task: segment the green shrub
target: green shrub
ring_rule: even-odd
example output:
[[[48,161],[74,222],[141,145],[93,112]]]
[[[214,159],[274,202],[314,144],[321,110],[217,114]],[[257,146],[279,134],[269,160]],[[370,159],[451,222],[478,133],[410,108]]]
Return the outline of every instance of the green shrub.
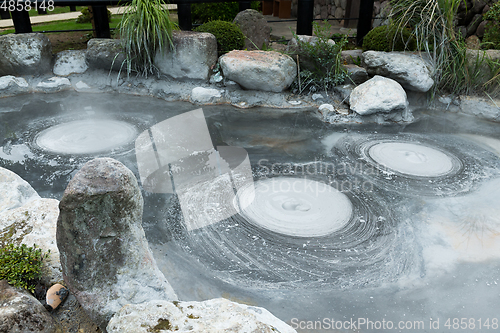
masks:
[[[88,7],[86,7],[81,10],[81,12],[82,14],[78,16],[77,20],[76,18],[76,23],[90,23],[91,21],[91,16],[90,11]],[[110,21],[111,23],[111,12],[108,10],[107,9],[109,23]]]
[[[200,24],[206,23],[210,21],[218,20],[225,21],[233,21],[239,11],[239,4],[236,2],[226,2],[224,3],[195,3],[191,4],[191,9],[192,19],[193,23]],[[251,9],[259,10],[260,2],[256,1],[251,1]]]
[[[484,15],[484,19],[491,21],[486,24],[485,31],[482,42],[484,47],[490,49],[500,49],[500,2],[498,2],[491,6],[491,8]]]
[[[195,31],[212,33],[217,39],[217,44],[219,55],[226,53],[232,50],[238,50],[243,48],[244,44],[245,37],[240,29],[235,23],[217,20],[206,23],[196,28]]]
[[[6,279],[10,285],[26,289],[32,292],[34,291],[36,284],[41,277],[42,262],[49,254],[43,254],[41,249],[35,247],[29,247],[24,244],[18,246],[10,244],[0,248],[0,280]]]
[[[363,38],[363,50],[367,50],[384,51],[388,52],[393,51],[401,51],[408,50],[412,51],[416,49],[416,43],[415,39],[411,37],[411,33],[408,29],[399,30],[394,26],[388,26],[380,26],[373,29]]]

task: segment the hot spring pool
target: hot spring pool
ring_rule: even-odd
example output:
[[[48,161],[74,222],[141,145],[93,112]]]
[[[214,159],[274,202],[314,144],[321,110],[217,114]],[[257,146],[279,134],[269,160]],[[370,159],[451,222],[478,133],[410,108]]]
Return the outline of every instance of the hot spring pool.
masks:
[[[422,110],[415,114],[417,120],[411,124],[376,125],[372,124],[324,124],[310,111],[256,109],[242,110],[227,106],[202,107],[212,147],[233,146],[243,148],[247,153],[252,175],[250,184],[241,185],[237,195],[224,195],[218,190],[223,180],[200,181],[183,189],[177,187],[178,194],[143,192],[145,202],[143,226],[159,266],[182,300],[203,300],[220,296],[263,307],[301,332],[372,332],[403,331],[428,332],[498,332],[500,304],[500,125],[468,117]],[[198,108],[188,103],[172,103],[150,98],[107,94],[60,93],[52,95],[32,95],[3,99],[0,109],[0,165],[15,172],[30,183],[42,196],[60,199],[69,180],[84,163],[95,157],[112,157],[122,162],[140,178],[135,142],[141,133],[147,133],[154,125]],[[187,225],[185,210],[196,212],[201,220],[217,215],[217,211],[229,206],[238,208],[238,213],[195,226]],[[179,132],[190,137],[189,126]]]

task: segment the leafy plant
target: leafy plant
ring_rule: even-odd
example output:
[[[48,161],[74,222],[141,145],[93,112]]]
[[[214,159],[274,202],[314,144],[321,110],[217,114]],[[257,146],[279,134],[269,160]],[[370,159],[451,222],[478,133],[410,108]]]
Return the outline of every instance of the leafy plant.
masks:
[[[344,36],[335,43],[329,38],[331,26],[326,20],[322,26],[316,22],[313,23],[313,30],[317,38],[312,42],[302,41],[294,32],[293,34],[298,46],[298,54],[296,54],[299,70],[297,78],[292,85],[292,89],[302,94],[306,89],[313,91],[320,89],[327,91],[337,85],[343,83],[348,76],[344,68],[341,53],[342,49],[347,43],[347,37]]]
[[[34,291],[36,284],[41,277],[42,261],[47,258],[48,254],[43,254],[41,249],[35,247],[29,247],[24,244],[17,246],[12,244],[8,244],[0,249],[0,280],[3,279],[7,280],[9,284],[26,289],[32,292]]]
[[[195,31],[202,32],[207,32],[212,34],[216,37],[218,50],[219,55],[226,53],[233,50],[238,50],[242,49],[244,45],[245,37],[240,28],[236,24],[229,22],[217,20],[218,21],[211,21],[200,26],[193,30]]]
[[[154,60],[156,53],[161,52],[166,52],[173,49],[172,32],[179,27],[171,20],[169,10],[163,7],[163,2],[160,0],[133,0],[126,8],[119,26],[119,30],[126,56],[127,73],[129,74],[134,70],[145,76],[158,73]]]
[[[416,41],[411,35],[411,31],[406,28],[400,29],[396,26],[392,25],[383,25],[385,26],[380,26],[373,29],[363,38],[363,50],[370,50],[390,52],[391,51],[403,51],[407,50],[414,51],[416,48]]]
[[[239,12],[239,6],[238,2],[225,2],[223,3],[195,3],[191,4],[192,19],[194,23],[201,24],[216,20],[227,21],[233,21],[236,16]],[[259,10],[260,2],[256,1],[251,1],[251,9]]]

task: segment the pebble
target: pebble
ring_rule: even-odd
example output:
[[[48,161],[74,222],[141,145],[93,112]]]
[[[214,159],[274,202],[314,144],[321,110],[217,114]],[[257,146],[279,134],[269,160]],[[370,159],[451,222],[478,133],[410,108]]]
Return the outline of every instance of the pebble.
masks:
[[[60,284],[55,284],[47,290],[46,298],[46,302],[52,309],[56,309],[66,298],[69,294],[69,290],[67,288]]]

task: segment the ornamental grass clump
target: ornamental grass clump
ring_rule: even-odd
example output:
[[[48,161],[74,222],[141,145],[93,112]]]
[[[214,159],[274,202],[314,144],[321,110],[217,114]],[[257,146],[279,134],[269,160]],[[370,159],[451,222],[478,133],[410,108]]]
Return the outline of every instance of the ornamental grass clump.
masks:
[[[47,258],[48,254],[43,254],[41,249],[35,247],[29,247],[24,244],[18,246],[11,244],[9,244],[0,248],[0,280],[7,280],[8,283],[16,287],[27,289],[33,293],[36,285],[42,275],[42,261]]]
[[[159,52],[167,52],[173,49],[172,31],[178,29],[178,26],[171,20],[169,11],[160,0],[133,0],[126,8],[119,26],[119,30],[126,57],[126,67],[128,75],[133,71],[146,76],[150,74],[158,74],[159,72],[154,63],[155,55]]]
[[[480,74],[481,60],[469,61],[467,55],[467,50],[464,38],[455,29],[455,24],[458,7],[463,0],[391,0],[392,11],[390,15],[393,23],[401,29],[409,28],[417,42],[417,48],[427,54],[427,56],[434,68],[433,78],[436,83],[431,91],[433,95],[437,92],[442,90],[456,94],[466,94],[478,89],[482,89]]]

